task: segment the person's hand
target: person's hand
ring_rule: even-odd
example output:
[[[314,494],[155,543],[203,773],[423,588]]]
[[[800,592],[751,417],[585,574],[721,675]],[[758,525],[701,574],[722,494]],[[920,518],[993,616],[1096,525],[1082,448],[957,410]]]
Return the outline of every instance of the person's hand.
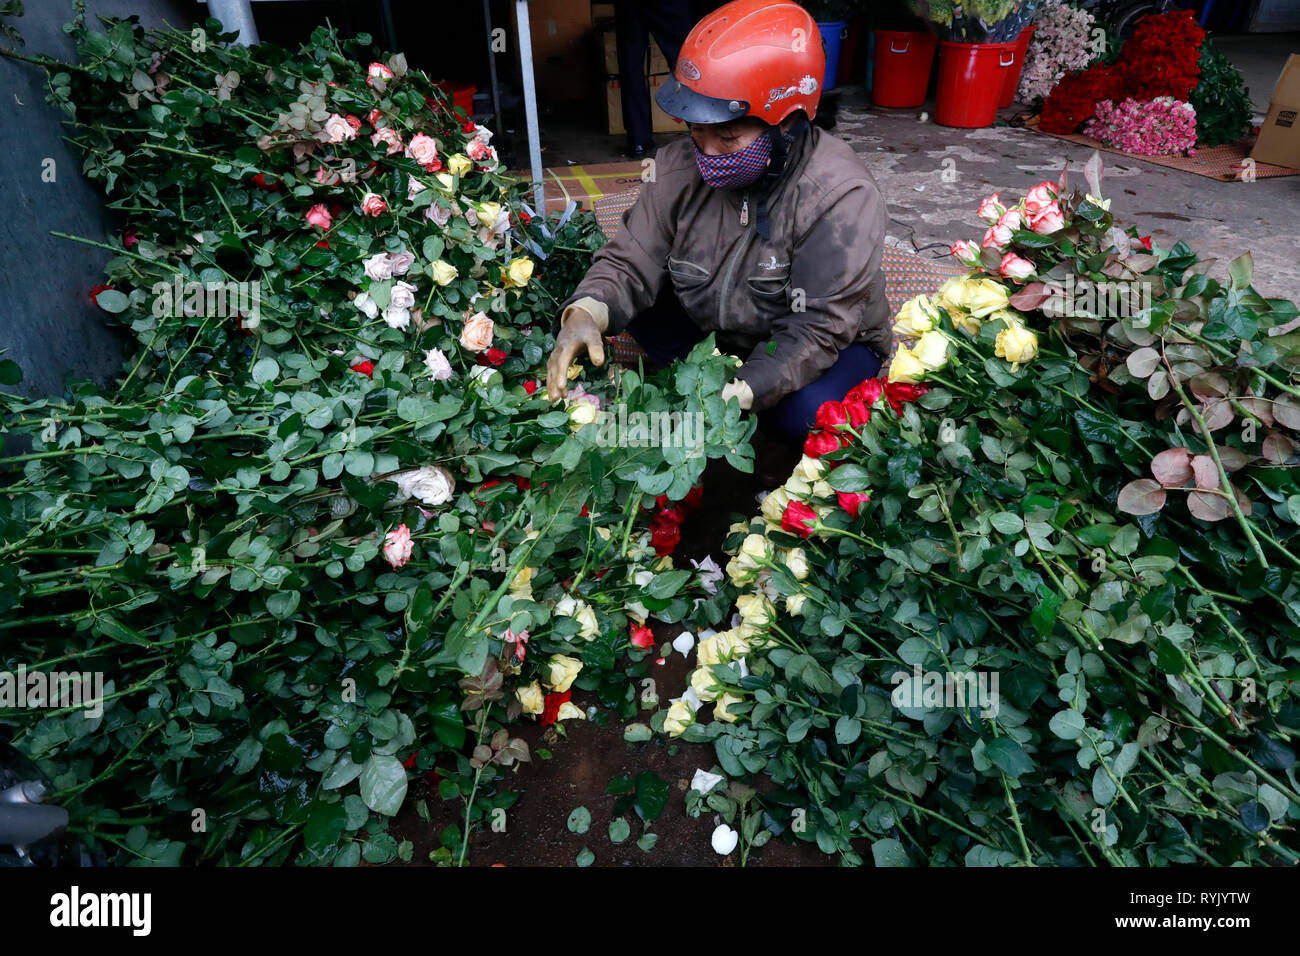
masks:
[[[595,366],[602,366],[605,360],[601,330],[595,319],[586,310],[570,306],[547,363],[547,397],[553,402],[567,396],[568,371],[580,352],[585,349]]]

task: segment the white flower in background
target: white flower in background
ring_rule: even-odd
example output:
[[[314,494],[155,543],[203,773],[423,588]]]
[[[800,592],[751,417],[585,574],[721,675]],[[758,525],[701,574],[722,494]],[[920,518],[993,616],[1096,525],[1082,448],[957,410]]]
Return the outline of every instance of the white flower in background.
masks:
[[[708,793],[712,788],[726,779],[721,775],[712,773],[697,768],[692,779],[691,788],[701,793]]]
[[[365,262],[364,269],[366,276],[375,281],[382,281],[393,277],[393,263],[389,255],[385,253],[379,253],[369,257]]]
[[[360,293],[353,302],[354,306],[369,318],[373,319],[379,316],[379,309],[377,303],[366,293]]]
[[[654,572],[647,570],[634,571],[632,575],[633,582],[638,586],[643,588],[648,586],[654,577]]]
[[[384,310],[383,317],[385,322],[392,328],[399,330],[404,330],[409,327],[411,316],[410,310],[406,308],[401,308],[391,305]]]
[[[404,498],[415,498],[426,504],[433,506],[444,504],[452,499],[454,489],[454,481],[450,473],[446,469],[439,466],[426,466],[421,468],[403,472],[393,475],[390,480],[395,482]]]
[[[397,253],[391,253],[387,255],[390,262],[392,274],[398,276],[407,274],[411,266],[415,260],[414,254],[405,249]]]
[[[691,564],[699,573],[700,583],[706,593],[711,595],[716,593],[719,585],[725,576],[722,569],[710,555],[705,557],[702,561],[691,560]]]
[[[453,371],[445,354],[439,349],[435,348],[425,351],[424,363],[434,381],[441,381],[449,379],[453,376]]]
[[[725,856],[731,853],[738,844],[739,834],[725,823],[719,825],[712,834],[711,841],[712,848],[720,855]]]

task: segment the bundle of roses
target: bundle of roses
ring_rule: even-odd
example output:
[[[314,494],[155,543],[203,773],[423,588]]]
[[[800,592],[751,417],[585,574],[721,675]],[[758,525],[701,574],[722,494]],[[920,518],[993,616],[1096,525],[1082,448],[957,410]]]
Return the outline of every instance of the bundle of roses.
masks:
[[[1197,115],[1192,105],[1164,95],[1146,102],[1129,97],[1117,104],[1107,99],[1095,104],[1095,116],[1084,124],[1083,133],[1108,146],[1138,155],[1167,155],[1176,154],[1195,155],[1197,138]]]
[[[1066,73],[1087,68],[1100,52],[1094,49],[1093,36],[1094,16],[1089,11],[1069,5],[1061,0],[1048,0],[1041,9],[1036,20],[1036,27],[1026,50],[1016,97],[1026,103],[1037,101],[1049,93]]]
[[[646,381],[633,373],[586,385],[589,394],[657,414],[702,414],[701,442],[691,455],[598,444],[572,408],[551,408],[538,390],[551,315],[601,239],[591,216],[526,222],[515,185],[497,176],[485,131],[454,117],[440,91],[394,56],[383,63],[347,56],[333,33],[319,30],[300,52],[210,42],[201,56],[189,51],[190,36],[109,22],[107,35],[73,25],[87,65],[68,64],[51,78],[54,98],[81,124],[89,172],[133,208],[146,208],[108,267],[112,287],[96,296],[137,340],[128,370],[107,392],[80,381],[65,398],[33,401],[2,393],[5,483],[0,509],[6,671],[75,659],[110,676],[102,717],[76,710],[5,713],[15,748],[35,762],[94,847],[124,860],[352,863],[399,851],[383,830],[405,800],[410,771],[431,772],[443,798],[464,803],[464,818],[439,859],[464,860],[470,828],[513,797],[494,784],[529,753],[509,726],[533,705],[534,680],[560,696],[581,688],[622,713],[647,665],[627,634],[649,618],[701,621],[714,612],[698,574],[656,561],[642,504],[658,495],[684,499],[710,456],[746,464],[752,424],[725,413],[717,396],[734,360],[703,349],[671,373]],[[208,310],[204,288],[258,280],[265,291],[257,309]],[[569,700],[544,700],[539,717],[573,718],[584,712]],[[146,826],[129,824],[121,808],[142,801],[159,809]],[[205,834],[189,827],[195,806],[221,824]],[[0,360],[0,383],[20,380],[15,363]]]
[[[1293,334],[1268,334],[1299,317],[1293,304],[1251,290],[1247,256],[1231,265],[1227,287],[1212,279],[1185,246],[1137,252],[1113,223],[1094,156],[1087,194],[1049,183],[1010,208],[1055,204],[1063,223],[1047,233],[1013,227],[1005,247],[1032,264],[1032,276],[1007,297],[1036,346],[1032,363],[1009,363],[994,352],[1009,323],[962,317],[996,304],[1001,251],[987,248],[973,261],[960,302],[948,292],[911,301],[895,320],[903,337],[940,329],[950,341],[950,362],[890,412],[889,383],[864,383],[819,414],[819,439],[783,489],[765,499],[762,518],[732,530],[730,575],[751,593],[739,601],[731,633],[703,651],[689,689],[658,725],[689,740],[712,741],[721,769],[732,779],[770,778],[758,789],[772,826],[858,864],[869,848],[876,865],[1139,865],[1300,861],[1293,823],[1300,818],[1292,737],[1300,721],[1300,693],[1288,677],[1288,658],[1299,652],[1300,520],[1290,429],[1300,384],[1287,362],[1299,347]],[[1061,283],[1129,282],[1138,275],[1155,286],[1150,304],[1127,315],[1051,302]],[[696,719],[695,702],[718,700],[711,723]],[[1238,415],[1253,427],[1230,433],[1217,420]],[[980,209],[986,220],[1002,205],[992,196]],[[1260,365],[1237,366],[1236,354],[1255,355]],[[1165,506],[1173,495],[1187,497],[1186,510]]]

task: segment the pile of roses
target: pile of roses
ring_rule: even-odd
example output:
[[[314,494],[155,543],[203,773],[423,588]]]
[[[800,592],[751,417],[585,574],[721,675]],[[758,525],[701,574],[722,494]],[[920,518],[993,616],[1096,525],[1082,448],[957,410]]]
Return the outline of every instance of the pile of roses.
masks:
[[[1169,96],[1160,96],[1148,101],[1127,98],[1117,104],[1109,100],[1098,101],[1095,107],[1096,115],[1084,124],[1082,132],[1108,146],[1137,155],[1168,155],[1179,154],[1194,155],[1197,138],[1197,117],[1193,106]]]
[[[946,354],[891,397],[901,381],[865,382],[821,410],[805,456],[784,486],[764,498],[760,515],[731,529],[727,573],[739,593],[729,630],[702,640],[689,688],[656,720],[665,733],[712,744],[722,773],[755,786],[765,829],[816,844],[846,864],[907,865],[1143,865],[1300,863],[1300,789],[1295,786],[1300,697],[1289,662],[1300,650],[1300,485],[1296,478],[1300,341],[1271,332],[1300,318],[1295,304],[1253,290],[1248,255],[1232,263],[1222,284],[1183,244],[1163,250],[1114,225],[1095,154],[1087,166],[1088,192],[1046,182],[1012,205],[985,199],[980,216],[1059,214],[1060,226],[1047,232],[1011,226],[1005,246],[979,249],[964,276],[900,309],[894,328],[915,357]],[[1133,311],[1060,302],[1067,280],[1084,289],[1100,282],[1153,285],[1151,300]],[[1002,259],[1010,252],[1030,263],[1026,279],[1003,284]],[[1235,357],[1248,352],[1262,363],[1244,368]],[[713,721],[700,720],[699,707],[713,701]]]
[[[1089,11],[1069,5],[1061,0],[1049,0],[1041,9],[1035,22],[1036,27],[1026,50],[1016,98],[1025,103],[1037,101],[1049,93],[1067,72],[1081,70],[1089,66],[1099,53],[1093,47],[1093,30],[1095,19]]]
[[[518,796],[504,781],[531,752],[513,730],[524,715],[556,723],[604,706],[628,720],[636,713],[634,685],[650,671],[645,648],[627,637],[650,618],[705,626],[722,611],[700,572],[656,555],[646,502],[687,498],[711,456],[747,464],[752,422],[728,418],[718,395],[736,360],[704,345],[669,373],[645,377],[613,368],[580,388],[595,402],[619,401],[642,413],[703,415],[700,454],[600,445],[581,400],[553,408],[536,385],[551,346],[550,319],[604,238],[590,214],[540,218],[522,205],[528,187],[504,176],[485,130],[456,113],[425,75],[321,28],[300,50],[236,46],[209,20],[206,49],[193,51],[191,34],[108,20],[105,31],[69,25],[83,62],[49,65],[52,100],[76,122],[87,173],[129,217],[95,299],[132,345],[130,360],[108,390],[73,381],[66,396],[33,400],[0,390],[0,671],[59,669],[65,661],[106,676],[102,715],[75,708],[0,710],[7,739],[73,817],[80,842],[103,862],[355,865],[411,855],[386,830],[419,777],[436,787],[435,813],[448,821],[434,862],[464,862],[472,830]],[[22,379],[15,363],[0,360],[0,385]],[[195,808],[205,811],[208,829],[191,828]]]
[[[1098,63],[1082,73],[1067,73],[1044,99],[1039,124],[1044,131],[1065,134],[1077,132],[1082,125],[1097,116],[1097,104],[1103,101],[1118,102],[1129,98],[1143,104],[1165,96],[1185,104],[1198,83],[1200,50],[1205,34],[1188,9],[1144,16],[1138,23],[1134,35],[1124,43],[1118,58],[1111,64]]]

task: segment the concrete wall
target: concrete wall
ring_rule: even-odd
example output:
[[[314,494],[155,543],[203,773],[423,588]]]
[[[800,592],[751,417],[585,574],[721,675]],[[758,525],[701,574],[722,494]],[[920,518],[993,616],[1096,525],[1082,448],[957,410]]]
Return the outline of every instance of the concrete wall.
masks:
[[[124,355],[122,333],[106,327],[104,314],[88,300],[88,292],[103,279],[103,267],[111,252],[50,235],[53,230],[102,242],[121,227],[102,206],[102,194],[82,177],[80,151],[62,139],[66,132],[59,113],[45,101],[47,73],[40,67],[0,56],[0,110],[5,129],[3,186],[0,190],[0,351],[23,368],[24,380],[10,389],[30,396],[63,394],[65,374],[107,383],[119,369]],[[73,43],[61,27],[74,16],[70,0],[28,0],[25,15],[9,21],[26,41],[20,52],[70,61],[76,58]],[[135,13],[145,25],[189,25],[193,5],[183,0],[88,0],[89,13],[123,17]],[[42,181],[49,160],[53,160],[54,182]]]

